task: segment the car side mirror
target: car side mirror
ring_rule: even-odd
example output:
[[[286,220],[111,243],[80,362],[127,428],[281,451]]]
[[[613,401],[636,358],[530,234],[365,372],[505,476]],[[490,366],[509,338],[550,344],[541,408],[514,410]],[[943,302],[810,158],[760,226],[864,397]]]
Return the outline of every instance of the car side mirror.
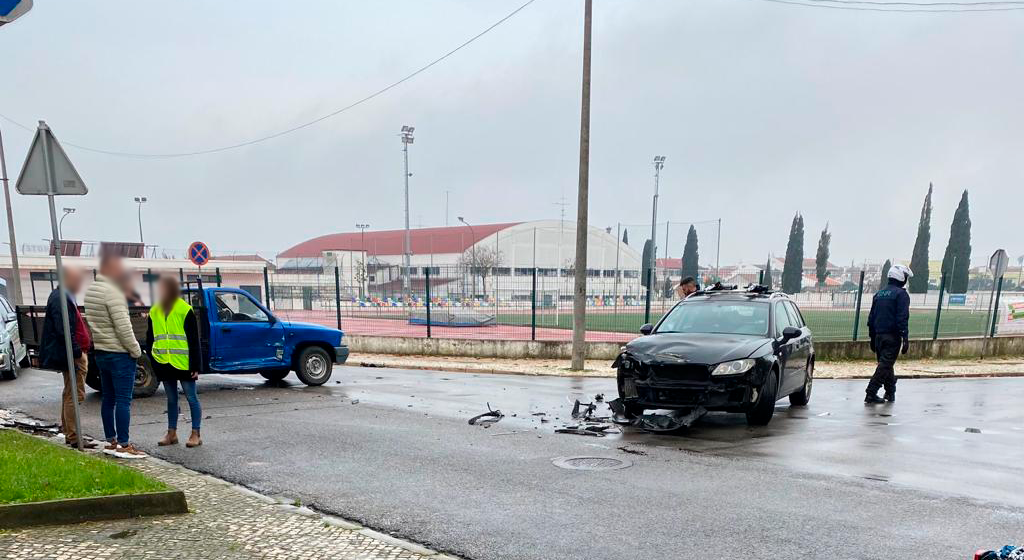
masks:
[[[648,323],[640,327],[639,332],[643,335],[650,335],[653,331],[654,326],[652,324]]]
[[[792,339],[799,338],[802,334],[802,330],[799,328],[791,326],[784,328],[782,335],[782,343],[785,343]]]

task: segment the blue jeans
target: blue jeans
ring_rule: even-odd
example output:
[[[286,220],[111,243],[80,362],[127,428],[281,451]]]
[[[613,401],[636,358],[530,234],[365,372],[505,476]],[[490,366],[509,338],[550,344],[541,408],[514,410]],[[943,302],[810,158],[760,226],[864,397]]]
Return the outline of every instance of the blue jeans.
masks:
[[[179,381],[189,404],[192,430],[199,430],[200,428],[202,413],[197,393],[196,385],[196,381]],[[167,399],[168,430],[176,430],[179,413],[179,398],[177,390],[177,382],[172,380],[163,381],[163,385]]]
[[[102,394],[101,415],[106,441],[116,441],[123,446],[129,443],[130,412],[136,373],[136,360],[126,353],[95,351],[95,360],[100,372]]]

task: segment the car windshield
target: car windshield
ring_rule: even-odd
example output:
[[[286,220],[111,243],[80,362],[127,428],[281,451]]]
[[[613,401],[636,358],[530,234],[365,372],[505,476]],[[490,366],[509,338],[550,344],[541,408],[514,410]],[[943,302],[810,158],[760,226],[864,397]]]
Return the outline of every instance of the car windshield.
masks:
[[[656,333],[702,333],[756,335],[765,336],[768,330],[768,317],[769,307],[766,302],[734,301],[693,301],[678,305],[666,316],[657,329]]]

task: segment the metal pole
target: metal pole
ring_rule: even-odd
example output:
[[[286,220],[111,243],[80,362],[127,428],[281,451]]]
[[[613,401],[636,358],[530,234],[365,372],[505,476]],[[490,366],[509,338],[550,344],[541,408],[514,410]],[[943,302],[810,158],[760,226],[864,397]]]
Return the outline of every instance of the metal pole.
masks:
[[[147,282],[149,286],[150,303],[151,305],[155,302],[154,293],[153,282],[152,269],[148,267],[147,272]]]
[[[68,372],[71,388],[75,429],[77,436],[77,447],[81,452],[84,448],[84,435],[81,428],[78,399],[78,389],[76,368],[73,353],[69,318],[68,313],[68,295],[66,290],[61,251],[61,247],[55,207],[55,197],[57,190],[52,149],[50,142],[51,137],[48,128],[44,122],[40,121],[40,127],[43,131],[42,138],[42,146],[45,164],[44,168],[48,187],[48,202],[52,233],[55,241],[55,262],[58,280],[59,294],[61,298],[61,314]]]
[[[997,287],[993,307],[992,318],[990,334],[989,333],[990,338],[995,336],[996,329],[998,321],[999,313],[998,307],[1001,294],[1004,276],[1000,276]]]
[[[410,224],[409,197],[409,176],[408,147],[412,137],[403,134],[404,185],[405,225],[405,229],[403,259],[404,263],[403,280],[403,287],[406,298],[410,297],[410,286],[409,271],[411,264],[411,247]]]
[[[179,267],[179,279],[181,284],[185,284],[185,279],[183,271],[183,268]]]
[[[946,282],[947,276],[947,272],[944,271],[941,276],[940,282],[939,293],[936,315],[933,333],[933,340],[937,339],[938,337],[941,315]]]
[[[341,331],[341,326],[342,318],[340,306],[340,271],[338,266],[336,265],[334,270],[335,282],[335,294],[336,312],[337,328]]]
[[[138,202],[138,220],[140,239],[140,243],[144,243],[143,230],[141,216],[141,210],[143,202],[140,200],[136,202]]]
[[[536,341],[537,308],[537,269],[535,266],[532,270],[531,308],[531,341]]]
[[[264,265],[263,269],[264,291],[265,289],[263,300],[264,304],[270,309],[270,291],[268,267]]]
[[[425,270],[425,286],[426,308],[427,338],[432,338],[432,330],[431,326],[432,320],[431,311],[430,274],[430,267],[428,266]]]
[[[585,0],[584,15],[583,67],[579,161],[579,178],[577,208],[577,224],[575,256],[572,356],[570,368],[574,370],[583,370],[586,353],[585,341],[586,319],[587,255],[588,238],[590,126],[592,15],[592,0]]]
[[[618,316],[618,294],[620,270],[621,228],[621,223],[617,223],[616,246],[615,276],[613,284],[613,306],[616,319]]]
[[[716,253],[716,281],[721,281],[720,272],[720,259],[721,237],[721,225],[722,221],[719,217],[717,228]],[[698,268],[699,270],[699,263]]]
[[[856,300],[854,322],[852,340],[857,341],[858,339],[858,333],[861,316],[863,289],[864,287],[865,271],[861,269],[859,280],[858,292]]]
[[[15,228],[9,188],[9,185],[2,134],[0,130],[0,180],[3,184],[4,195],[6,207],[10,252],[11,250],[12,274],[12,287],[15,305],[20,305],[23,301],[21,284],[20,269],[17,252],[17,245],[15,233]]]
[[[660,171],[662,166],[656,156],[655,161],[655,187],[652,201],[652,205],[651,250],[648,265],[648,273],[647,277],[643,279],[647,291],[645,303],[645,323],[650,323],[650,311],[656,264],[656,236],[657,204],[659,193]]]
[[[216,279],[216,283],[217,287],[221,287],[222,285],[222,279],[219,267],[215,268]]]

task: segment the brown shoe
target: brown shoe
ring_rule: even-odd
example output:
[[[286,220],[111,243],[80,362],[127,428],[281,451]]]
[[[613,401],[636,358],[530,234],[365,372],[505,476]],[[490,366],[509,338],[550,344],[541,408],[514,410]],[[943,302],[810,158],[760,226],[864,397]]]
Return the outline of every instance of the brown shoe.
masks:
[[[113,455],[120,458],[134,459],[135,458],[143,458],[148,457],[146,453],[139,449],[133,444],[130,443],[125,446],[119,446]]]
[[[202,442],[199,430],[192,430],[191,434],[188,440],[185,444],[187,448],[193,448],[202,445]]]
[[[82,449],[93,449],[97,448],[97,444],[92,441],[85,441],[82,445]],[[67,443],[69,447],[77,449],[78,447],[77,441],[72,441]]]
[[[116,450],[118,446],[118,442],[115,440],[113,440],[103,447],[104,452],[105,451],[112,451]]]
[[[178,444],[178,438],[176,434],[176,430],[171,430],[169,429],[166,434],[164,438],[158,442],[158,446],[165,446],[174,445]]]

